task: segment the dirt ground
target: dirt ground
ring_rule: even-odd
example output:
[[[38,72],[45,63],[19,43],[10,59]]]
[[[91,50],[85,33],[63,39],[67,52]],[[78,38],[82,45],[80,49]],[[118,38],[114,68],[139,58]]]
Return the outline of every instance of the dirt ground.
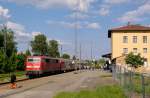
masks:
[[[111,76],[111,73],[103,71],[97,70],[91,71],[93,70],[81,70],[83,71],[78,71],[76,75],[74,72],[65,73],[51,76],[35,79],[22,82],[17,83],[18,87],[20,87],[21,88],[13,89],[9,89],[9,85],[0,86],[0,98],[52,98],[56,93],[64,91],[78,91],[82,89],[92,89],[98,86],[109,85],[116,84],[116,83]]]

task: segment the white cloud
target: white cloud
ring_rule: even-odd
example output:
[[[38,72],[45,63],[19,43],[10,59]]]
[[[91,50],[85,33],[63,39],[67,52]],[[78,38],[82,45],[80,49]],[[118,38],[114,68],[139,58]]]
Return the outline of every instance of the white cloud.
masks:
[[[73,19],[77,18],[78,19],[87,19],[89,16],[87,14],[79,12],[77,13],[73,12],[75,13],[70,14],[68,17]]]
[[[81,24],[78,22],[76,23],[72,22],[74,23],[62,21],[48,21],[47,23],[50,25],[55,25],[67,28],[75,28],[76,25],[78,29],[79,29],[83,28]]]
[[[35,36],[39,34],[43,34],[40,32],[26,32],[26,30],[25,26],[21,25],[21,24],[10,21],[9,21],[6,23],[7,27],[7,28],[12,29],[14,31],[15,41],[17,42],[17,46],[19,49],[19,50],[23,51],[28,48],[30,48],[30,42],[34,37]]]
[[[33,38],[38,35],[43,33],[39,32],[37,32],[35,31],[31,33]]]
[[[96,0],[8,0],[6,1],[13,2],[20,4],[23,4],[28,5],[26,4],[34,6],[38,8],[47,9],[53,7],[67,7],[73,10],[76,8],[77,4],[79,5],[78,8],[80,11],[88,11],[89,8],[91,3],[92,3]]]
[[[103,0],[102,4],[100,6],[100,10],[99,8],[98,14],[101,16],[105,16],[109,14],[111,9],[111,7],[115,6],[116,5],[125,4],[123,3],[128,3],[132,0]]]
[[[9,11],[8,9],[4,8],[1,6],[0,7],[0,18],[2,18],[6,19],[10,18]]]
[[[101,25],[100,27],[100,24],[96,23],[91,23],[87,25],[87,28],[92,29],[100,29]]]
[[[115,5],[113,4],[120,4],[125,3],[130,1],[132,0],[104,0],[104,3]]]
[[[148,15],[150,15],[149,11],[150,13],[150,2],[146,2],[145,4],[139,7],[135,10],[127,12],[126,13],[122,15],[123,16],[118,19],[118,20],[122,22],[126,22],[130,21],[131,22],[141,21],[146,18],[143,16]]]
[[[37,35],[41,34],[43,33],[34,31],[30,33],[27,33],[24,26],[20,24],[14,22],[8,21],[7,24],[6,24],[8,28],[13,30],[15,34],[16,39],[23,40],[29,40],[29,41]]]
[[[101,8],[99,12],[99,13],[101,16],[105,16],[109,14],[109,8],[104,8],[106,7],[102,8]]]
[[[30,34],[25,32],[25,27],[22,25],[14,22],[8,21],[6,25],[7,25],[7,27],[13,30],[15,34],[15,35],[17,38],[20,37],[30,37]]]
[[[69,46],[72,45],[71,41],[68,41],[56,38],[48,38],[47,41],[48,42],[51,40],[56,40],[57,41],[59,45],[65,45]]]
[[[100,24],[98,23],[82,22],[78,22],[76,23],[72,22],[74,23],[62,21],[48,21],[47,23],[50,25],[55,25],[67,28],[71,28],[71,29],[75,28],[76,25],[78,29],[86,29],[84,28],[89,29],[100,29]]]

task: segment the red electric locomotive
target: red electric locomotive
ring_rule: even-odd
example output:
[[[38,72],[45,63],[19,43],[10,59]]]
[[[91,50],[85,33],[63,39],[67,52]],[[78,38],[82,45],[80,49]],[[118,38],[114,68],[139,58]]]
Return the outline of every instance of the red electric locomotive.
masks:
[[[35,76],[39,76],[46,73],[59,72],[63,72],[73,70],[75,69],[75,64],[72,63],[72,60],[68,60],[55,58],[51,58],[47,56],[29,56],[27,59],[26,63],[26,67],[27,75],[30,77]]]
[[[64,66],[62,64],[64,63],[58,59],[51,58],[46,56],[29,56],[27,59],[26,63],[26,67],[27,75],[31,76],[32,75],[40,75],[44,73],[51,72],[60,71],[61,70],[61,66]]]

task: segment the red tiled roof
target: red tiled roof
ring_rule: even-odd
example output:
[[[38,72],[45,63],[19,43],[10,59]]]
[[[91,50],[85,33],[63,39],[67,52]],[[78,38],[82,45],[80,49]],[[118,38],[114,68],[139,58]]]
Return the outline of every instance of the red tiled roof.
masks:
[[[120,30],[150,30],[150,27],[143,26],[139,25],[126,25],[128,26],[124,26],[117,28],[110,29],[113,31],[114,29],[115,31]]]
[[[113,28],[109,30],[108,31],[108,36],[110,39],[112,31],[150,31],[150,27],[138,25],[126,25],[128,26],[124,26],[117,28]]]

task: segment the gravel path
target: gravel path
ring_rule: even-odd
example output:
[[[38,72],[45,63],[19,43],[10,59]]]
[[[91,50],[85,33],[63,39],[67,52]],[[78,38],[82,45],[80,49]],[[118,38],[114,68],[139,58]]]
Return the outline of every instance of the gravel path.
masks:
[[[78,91],[82,89],[90,89],[94,88],[98,85],[113,84],[114,82],[112,78],[110,77],[102,77],[105,75],[110,75],[110,73],[104,72],[99,70],[91,71],[86,70],[78,72],[78,74],[74,74],[74,72],[72,72],[56,75],[40,78],[27,81],[21,82],[20,81],[17,85],[21,87],[13,90],[11,89],[9,89],[8,85],[2,86],[0,88],[0,98],[51,98],[57,93],[63,91]]]

